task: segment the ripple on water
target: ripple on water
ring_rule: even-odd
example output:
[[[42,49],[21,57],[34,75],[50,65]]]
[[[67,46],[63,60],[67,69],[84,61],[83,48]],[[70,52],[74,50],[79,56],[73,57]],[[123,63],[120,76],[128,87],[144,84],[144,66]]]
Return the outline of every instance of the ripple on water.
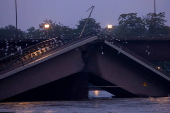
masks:
[[[113,98],[107,97],[103,98],[99,97],[100,98],[94,97],[88,100],[84,101],[50,101],[30,102],[1,102],[0,105],[0,113],[2,112],[6,112],[25,113],[169,113],[170,109],[170,99],[169,97],[157,98],[151,98],[153,97],[147,98]],[[90,95],[93,96],[95,95]]]

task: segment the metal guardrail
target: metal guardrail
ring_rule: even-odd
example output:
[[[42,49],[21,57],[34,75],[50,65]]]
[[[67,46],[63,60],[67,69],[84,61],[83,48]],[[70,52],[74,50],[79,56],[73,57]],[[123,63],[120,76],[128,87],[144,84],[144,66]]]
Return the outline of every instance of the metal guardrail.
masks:
[[[28,47],[24,49],[19,51],[19,52],[14,53],[14,55],[10,55],[6,57],[0,59],[0,74],[3,74],[9,71],[13,70],[17,68],[25,65],[44,56],[50,52],[51,51],[56,49],[60,47],[61,49],[67,46],[67,47],[73,44],[86,39],[90,37],[78,38],[76,38],[62,39],[55,37],[57,38],[48,39],[50,40],[43,41],[34,45]],[[70,44],[67,42],[71,42]]]
[[[120,44],[115,40],[113,40],[107,39],[107,41],[116,46],[122,50],[126,52],[134,57],[138,59],[144,63],[155,69],[160,72],[169,77],[170,77],[170,74],[163,70],[161,70],[163,69],[158,66],[152,63],[141,56],[137,54],[129,49],[125,47]]]

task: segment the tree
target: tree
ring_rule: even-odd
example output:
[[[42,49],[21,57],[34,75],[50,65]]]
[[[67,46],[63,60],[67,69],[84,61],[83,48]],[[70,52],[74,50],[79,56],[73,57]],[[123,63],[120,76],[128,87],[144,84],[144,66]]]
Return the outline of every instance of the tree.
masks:
[[[161,26],[163,27],[159,30],[160,36],[170,36],[170,27],[168,26]]]
[[[73,34],[73,29],[69,28],[69,26],[65,26],[61,24],[62,23],[57,24],[51,20],[47,20],[46,18],[43,23],[39,24],[40,30],[40,36],[43,37],[47,38],[47,36],[46,32],[48,32],[48,38],[58,37],[63,38],[68,38],[72,36]],[[47,29],[44,28],[44,26],[45,24],[49,24],[50,27]]]
[[[89,19],[84,30],[83,36],[84,34],[84,36],[91,35],[92,36],[97,35],[101,32],[101,28],[100,23],[97,23],[95,19],[91,18],[89,18]],[[78,23],[77,27],[76,32],[80,34],[83,29],[84,26],[86,22],[87,18],[85,19],[81,19]]]
[[[27,29],[28,33],[32,33],[36,31],[37,30],[33,27],[29,27],[31,28]]]
[[[147,14],[147,15],[144,19],[145,24],[147,29],[148,29],[148,35],[152,36],[159,35],[161,34],[160,30],[161,32],[164,28],[166,20],[164,19],[165,17],[165,12],[162,12],[158,14],[152,13]]]
[[[121,14],[118,19],[119,21],[119,23],[116,34],[117,37],[135,37],[140,36],[144,34],[146,30],[145,27],[145,23],[143,21],[141,17],[137,17],[137,13],[129,13],[127,14]]]
[[[26,36],[28,38],[39,38],[40,36],[40,34],[39,29],[35,29],[34,27],[29,27],[31,28],[27,29],[28,32]]]
[[[10,38],[16,39],[16,31],[16,27],[12,25],[8,25],[8,26],[3,27],[5,28],[1,27],[0,30],[0,37],[6,39],[12,39]],[[17,38],[24,38],[24,32],[19,29],[18,30],[18,37]]]

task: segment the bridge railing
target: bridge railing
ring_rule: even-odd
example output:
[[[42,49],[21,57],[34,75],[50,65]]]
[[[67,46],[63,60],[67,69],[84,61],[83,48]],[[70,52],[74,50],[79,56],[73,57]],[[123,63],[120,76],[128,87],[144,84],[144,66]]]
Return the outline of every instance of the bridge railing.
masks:
[[[76,38],[63,39],[59,38],[55,37],[57,38],[52,38],[48,40],[43,41],[34,45],[28,47],[24,49],[20,50],[12,55],[10,55],[6,57],[0,59],[0,74],[3,74],[7,72],[17,68],[25,65],[46,55],[47,54],[51,51],[56,49],[60,47],[61,49],[65,47],[70,46],[72,44],[76,43],[85,39],[89,38],[90,37]],[[73,42],[69,44],[68,42]]]
[[[170,77],[170,74],[167,72],[163,70],[163,69],[156,65],[147,60],[141,56],[137,54],[129,49],[125,47],[115,40],[109,38],[109,39],[106,40],[111,43],[122,50],[128,53],[134,57],[138,59],[144,63],[155,69],[160,72],[169,77]]]

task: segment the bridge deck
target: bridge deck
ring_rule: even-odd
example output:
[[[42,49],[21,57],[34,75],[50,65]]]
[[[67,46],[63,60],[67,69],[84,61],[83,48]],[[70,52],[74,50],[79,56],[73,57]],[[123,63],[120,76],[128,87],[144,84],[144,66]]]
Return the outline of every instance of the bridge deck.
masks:
[[[115,42],[110,42],[106,40],[105,39],[105,43],[115,49],[120,53],[124,54],[125,55],[131,59],[137,62],[141,65],[145,67],[158,75],[163,78],[170,82],[170,75],[162,70],[158,68],[158,67],[142,57],[136,54],[130,50],[126,48],[125,48],[117,43]]]
[[[57,47],[51,46],[53,47],[49,47],[52,45],[50,45],[47,47],[42,47],[41,49],[37,49],[37,46],[36,48],[33,52],[28,54],[20,55],[16,54],[19,56],[17,56],[18,58],[23,57],[20,59],[22,60],[18,59],[16,60],[21,60],[19,61],[15,63],[11,63],[11,65],[8,65],[10,66],[0,71],[0,79],[2,79],[6,77],[11,75],[28,68],[38,64],[54,57],[71,50],[76,48],[85,44],[93,41],[97,39],[99,39],[95,36],[93,37],[87,37],[74,40],[67,43],[62,43],[62,46]],[[42,54],[40,54],[42,51],[46,51]],[[29,56],[34,57],[30,59],[29,60]],[[40,53],[38,53],[39,51]]]

